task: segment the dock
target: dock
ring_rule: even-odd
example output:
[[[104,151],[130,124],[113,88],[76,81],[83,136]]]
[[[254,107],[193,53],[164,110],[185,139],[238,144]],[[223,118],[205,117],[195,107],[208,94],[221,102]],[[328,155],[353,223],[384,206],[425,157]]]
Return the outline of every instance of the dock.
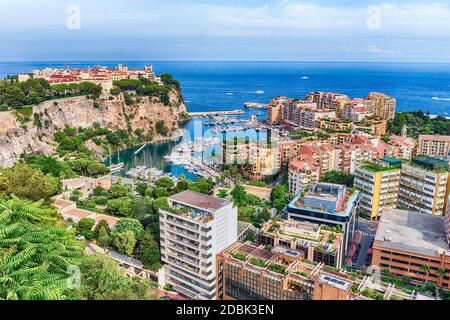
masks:
[[[134,152],[134,155],[136,155],[140,153],[148,144],[147,143],[143,145],[138,149],[138,150]]]
[[[242,115],[246,113],[242,110],[233,110],[231,111],[223,111],[203,112],[190,112],[189,115],[190,117],[195,118],[209,117],[220,116],[225,116]]]

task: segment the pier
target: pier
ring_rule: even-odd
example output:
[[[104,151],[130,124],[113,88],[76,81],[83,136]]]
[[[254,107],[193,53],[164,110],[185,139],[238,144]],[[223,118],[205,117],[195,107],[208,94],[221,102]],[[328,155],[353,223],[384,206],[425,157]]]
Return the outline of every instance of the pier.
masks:
[[[208,117],[221,116],[225,116],[242,115],[246,113],[242,110],[233,110],[231,111],[223,111],[203,112],[190,112],[189,115],[190,117],[195,118]]]
[[[134,155],[136,155],[140,153],[148,144],[147,143],[145,144],[138,149],[138,150],[134,152]]]

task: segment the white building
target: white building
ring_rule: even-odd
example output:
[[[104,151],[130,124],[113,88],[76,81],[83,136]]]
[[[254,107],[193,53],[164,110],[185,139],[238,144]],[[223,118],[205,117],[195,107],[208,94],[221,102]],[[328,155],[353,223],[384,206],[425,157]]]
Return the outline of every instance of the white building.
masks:
[[[237,241],[237,209],[231,202],[218,198],[190,191],[185,191],[167,199],[171,208],[166,210],[160,209],[161,258],[165,264],[165,282],[170,285],[178,292],[193,299],[208,300],[214,300],[216,295],[216,255]]]

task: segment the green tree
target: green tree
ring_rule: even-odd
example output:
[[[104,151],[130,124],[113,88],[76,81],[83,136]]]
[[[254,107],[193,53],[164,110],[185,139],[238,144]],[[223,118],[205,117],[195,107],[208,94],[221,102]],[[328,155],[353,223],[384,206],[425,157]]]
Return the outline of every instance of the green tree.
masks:
[[[171,190],[173,187],[174,189],[175,184],[174,184],[173,180],[168,177],[163,177],[156,181],[156,186],[162,188],[166,188],[164,189]]]
[[[148,188],[148,186],[147,185],[143,183],[138,183],[140,184],[137,184],[136,188],[136,192],[138,192],[141,196],[145,196],[146,192]]]
[[[37,168],[24,164],[20,163],[12,168],[0,170],[0,196],[9,198],[14,195],[20,198],[24,198],[29,200],[36,201],[43,199],[48,199],[57,194],[61,181],[57,178],[53,177],[49,175],[45,175]]]
[[[161,120],[156,123],[156,127],[155,128],[157,133],[163,136],[167,136],[169,132],[169,130],[167,126],[166,126],[164,121],[162,120]]]
[[[144,235],[142,239],[141,243],[138,249],[137,254],[138,258],[142,261],[145,267],[151,270],[157,270],[161,267],[160,260],[160,250],[158,244],[154,239],[151,233],[148,230]]]
[[[214,186],[214,182],[210,179],[205,179],[199,178],[193,183],[189,184],[189,189],[193,191],[205,194],[210,195],[212,194]]]
[[[118,233],[122,233],[128,231],[132,231],[134,235],[136,240],[139,241],[142,239],[144,233],[144,229],[140,222],[138,220],[130,218],[126,218],[119,220],[117,224],[115,226],[112,231],[113,236],[114,235]]]
[[[270,199],[273,207],[277,209],[278,212],[281,212],[287,204],[291,201],[292,197],[289,193],[288,186],[284,184],[282,185],[278,185],[273,188],[271,194]]]
[[[232,199],[234,204],[239,207],[244,206],[247,204],[247,193],[245,189],[242,185],[238,184],[237,184],[231,192]]]
[[[81,277],[81,286],[78,292],[80,299],[87,300],[153,300],[157,299],[158,291],[152,288],[152,284],[148,279],[133,278],[129,278],[123,274],[115,261],[104,255],[88,255],[82,261],[80,265]]]
[[[118,184],[113,184],[110,189],[110,193],[113,198],[120,198],[128,196],[131,192],[131,187],[126,185]]]
[[[98,240],[100,232],[100,230],[103,228],[106,232],[108,236],[111,232],[110,228],[107,222],[108,221],[102,220],[95,226],[93,233],[93,238]]]
[[[96,237],[98,244],[102,247],[109,247],[111,243],[111,238],[106,228],[102,226],[98,231],[97,234],[97,239]]]
[[[94,235],[92,229],[93,228],[95,224],[95,220],[90,218],[83,218],[78,222],[77,227],[77,233],[83,235],[86,239],[90,241],[94,239]]]
[[[129,230],[124,232],[114,233],[113,238],[113,244],[116,249],[121,253],[125,254],[126,255],[131,255],[133,254],[136,243],[136,239],[134,234],[133,231]]]
[[[106,209],[104,210],[109,214],[114,216],[123,217],[132,217],[133,215],[133,207],[134,201],[132,198],[128,197],[123,197],[121,198],[108,200]]]
[[[324,182],[338,184],[346,185],[348,187],[353,187],[354,181],[354,175],[348,173],[337,171],[330,171],[326,173],[325,173],[320,181]]]
[[[51,211],[40,207],[37,203],[32,204],[14,197],[9,202],[0,198],[0,299],[19,300],[63,300],[76,298],[75,291],[67,286],[69,275],[68,271],[71,266],[78,265],[82,257],[83,249],[80,244],[73,240],[73,234],[64,227],[59,226]]]
[[[25,95],[21,89],[15,86],[12,86],[7,88],[3,98],[4,103],[6,103],[9,107],[17,109],[18,108],[24,105]]]

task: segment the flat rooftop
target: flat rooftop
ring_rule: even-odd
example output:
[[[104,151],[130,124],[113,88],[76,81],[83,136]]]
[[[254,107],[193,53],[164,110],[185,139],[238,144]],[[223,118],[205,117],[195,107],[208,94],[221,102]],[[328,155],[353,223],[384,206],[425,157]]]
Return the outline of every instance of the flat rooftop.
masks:
[[[214,212],[230,204],[230,202],[226,200],[188,190],[183,192],[170,197],[169,196],[169,200],[189,206],[190,206],[210,212]]]
[[[444,217],[423,214],[395,209],[389,209],[383,211],[376,235],[375,241],[375,245],[379,244],[384,247],[415,252],[422,254],[433,256],[437,256],[439,251],[443,251],[450,256],[449,245],[447,238],[445,228]]]

